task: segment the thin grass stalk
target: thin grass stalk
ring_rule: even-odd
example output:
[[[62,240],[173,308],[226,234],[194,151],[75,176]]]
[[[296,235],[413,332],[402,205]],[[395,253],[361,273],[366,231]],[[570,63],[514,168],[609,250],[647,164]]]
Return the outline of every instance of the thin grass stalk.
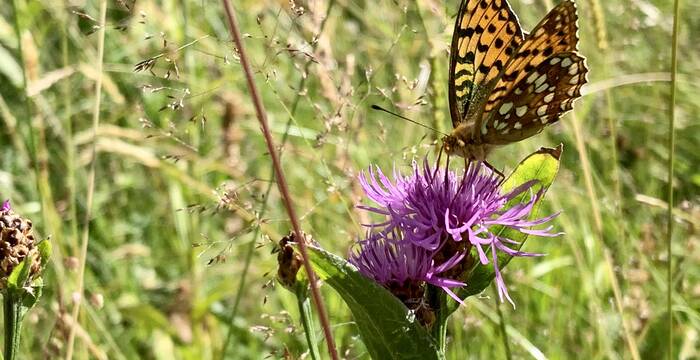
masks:
[[[17,0],[12,0],[14,28],[18,43],[18,54],[21,65],[23,80],[23,96],[26,115],[25,124],[27,128],[27,137],[29,142],[29,146],[28,154],[37,177],[39,172],[37,159],[36,158],[36,152],[34,134],[32,127],[31,116],[32,112],[27,90],[28,86],[28,79],[25,67],[26,63],[25,64],[21,27],[19,16],[19,9],[17,5]]]
[[[672,262],[673,211],[674,206],[673,181],[675,153],[675,110],[677,82],[678,62],[677,56],[679,32],[679,16],[680,0],[674,0],[674,22],[672,40],[671,71],[671,89],[669,109],[669,133],[668,146],[669,156],[667,165],[668,169],[667,181],[668,185],[667,194],[667,234],[666,245],[667,267],[667,310],[668,344],[668,358],[673,359],[673,325],[672,302],[673,279]]]
[[[613,100],[610,89],[606,89],[605,94],[608,116],[607,116],[609,132],[611,162],[611,177],[613,182],[615,201],[615,209],[617,213],[618,225],[618,230],[623,241],[620,242],[621,246],[626,246],[627,244],[626,232],[623,213],[622,212],[622,203],[621,182],[619,166],[617,143],[617,125],[615,120],[615,112]]]
[[[228,0],[222,0],[230,32],[240,56],[240,61],[244,71],[247,83],[262,130],[275,171],[276,180],[296,237],[299,241],[299,249],[302,256],[305,270],[309,279],[312,297],[320,318],[327,344],[329,353],[333,359],[337,360],[338,356],[332,334],[330,325],[318,286],[317,279],[311,265],[306,247],[305,238],[302,234],[299,222],[277,152],[269,128],[263,104],[253,79],[253,74],[249,64],[241,36],[233,10]]]
[[[622,206],[621,183],[618,159],[617,138],[617,128],[614,104],[611,92],[609,88],[604,90],[607,107],[607,120],[609,132],[609,145],[611,158],[610,165],[610,175],[613,183],[615,207],[617,214],[616,218],[619,219],[617,228],[620,233],[620,237],[624,241],[618,242],[619,246],[627,246],[626,235]],[[603,63],[607,64],[610,63],[609,59],[607,31],[603,8],[599,0],[589,0],[592,11],[592,15],[596,39],[596,44],[603,58]],[[603,68],[603,78],[609,78],[608,67]]]
[[[36,188],[38,190],[41,206],[42,216],[48,229],[60,239],[61,234],[56,230],[59,228],[55,210],[54,212],[49,211],[49,207],[52,207],[54,203],[48,178],[48,154],[46,149],[44,127],[42,123],[35,128],[33,125],[33,106],[28,94],[29,78],[27,74],[25,56],[25,49],[23,45],[22,28],[20,23],[19,8],[16,1],[12,1],[14,28],[18,43],[19,56],[21,64],[23,83],[22,93],[23,103],[25,110],[25,119],[24,124],[27,130],[28,146],[28,151],[34,171],[35,176]],[[35,133],[39,134],[39,143],[35,138]]]
[[[623,310],[622,297],[618,282],[612,267],[613,262],[611,254],[609,249],[605,248],[604,251],[604,255],[607,273],[611,281],[615,303],[617,310],[620,314],[623,314]],[[631,355],[632,359],[636,360],[640,360],[640,356],[637,344],[628,322],[622,316],[622,326],[625,339]]]
[[[92,138],[93,142],[91,152],[91,163],[88,173],[87,190],[85,210],[81,240],[80,265],[78,272],[78,288],[74,306],[72,311],[71,318],[73,325],[71,326],[67,342],[66,359],[71,360],[73,357],[75,338],[80,311],[84,290],[84,279],[89,238],[89,226],[92,215],[92,209],[96,176],[97,151],[96,150],[98,138],[97,133],[100,117],[104,49],[106,22],[106,16],[107,0],[102,0],[100,4],[100,26],[98,34],[98,50],[96,67],[97,75],[95,87],[95,100],[93,109],[92,124]]]
[[[76,153],[73,135],[72,106],[72,94],[69,77],[63,81],[62,97],[64,101],[64,105],[66,137],[65,143],[66,151],[67,184],[69,200],[68,202],[70,218],[69,222],[71,238],[70,244],[74,253],[77,253],[79,248],[78,242],[77,201],[76,170],[75,163]],[[61,46],[63,68],[67,68],[70,66],[69,43],[69,22],[67,18],[63,19]]]
[[[599,242],[604,254],[608,254],[609,250],[603,238],[604,234],[603,229],[602,219],[593,182],[589,159],[588,159],[580,125],[578,119],[574,113],[572,113],[572,119],[576,144],[578,150],[586,187],[592,210],[595,224],[596,234],[596,238]],[[636,345],[636,341],[632,338],[633,335],[628,331],[624,331],[625,340],[633,357],[635,360],[639,359],[638,350]],[[617,306],[616,309],[624,328],[629,328],[625,315],[621,306]],[[604,256],[605,265],[610,269],[614,269],[614,261],[611,256]],[[609,277],[614,293],[617,286],[617,280],[613,272],[608,272]],[[635,352],[638,357],[634,357]],[[619,290],[617,295],[619,296]],[[605,337],[600,338],[605,339]]]
[[[512,359],[512,355],[509,343],[509,340],[506,328],[506,323],[505,318],[500,307],[501,305],[498,296],[498,291],[494,283],[492,287],[495,295],[494,298],[496,306],[497,313],[499,320],[499,329],[503,342],[506,359],[510,360]]]
[[[191,290],[189,293],[190,298],[189,301],[194,304],[198,302],[197,296],[200,294],[200,287],[202,283],[202,272],[199,264],[197,251],[195,247],[189,247],[187,264],[189,269],[188,273],[190,278]],[[181,28],[184,44],[190,44],[193,40],[190,34],[189,8],[188,5],[189,1],[185,0],[180,0],[178,4],[182,20],[182,24]],[[180,65],[180,72],[188,73],[192,72],[194,75],[194,60],[191,52],[186,45],[181,49],[184,60],[184,66]],[[201,138],[201,127],[196,126],[191,130],[192,140],[192,144],[199,147]],[[194,343],[200,343],[200,328],[192,327]],[[199,317],[196,313],[196,307],[190,308],[190,315],[193,319]],[[194,219],[189,219],[187,227],[196,227],[193,223]],[[190,172],[193,168],[192,161],[187,163]],[[178,184],[175,184],[176,187],[182,187]]]
[[[594,186],[592,174],[585,144],[579,120],[575,113],[571,114],[575,140],[576,145],[579,156],[581,167],[584,177],[584,181],[590,202],[595,228],[597,238],[602,242],[603,230],[602,218],[599,205],[597,199],[597,195]]]
[[[592,177],[589,160],[588,158],[580,124],[576,114],[572,113],[571,115],[576,147],[578,152],[581,166],[584,177],[584,181],[592,212],[595,228],[595,237],[599,242],[600,246],[604,249],[606,248],[603,238],[603,228],[599,205],[597,199]],[[600,327],[597,327],[598,337],[604,345],[606,352],[610,350],[610,346],[606,336]],[[619,316],[624,319],[623,313]]]
[[[232,309],[227,321],[229,325],[228,331],[220,355],[220,360],[224,359],[228,347],[232,338],[233,330],[233,322],[237,314],[245,287],[248,272],[252,259],[255,247],[255,242],[260,232],[260,227],[257,226],[253,235],[253,240],[248,245],[245,254],[244,266],[240,276],[240,281]],[[291,116],[288,118],[280,145],[280,157],[283,155],[282,150],[286,144],[289,137],[289,132],[294,116],[297,111],[303,87],[306,85],[307,74],[312,62],[308,60],[304,66],[304,70],[297,86],[295,96],[290,109]],[[263,199],[264,199],[259,212],[259,217],[262,218],[267,210],[269,196],[273,186],[273,182],[268,182]],[[320,36],[324,29],[329,15],[335,4],[335,0],[330,0],[324,19],[322,20],[318,30],[317,37]],[[312,52],[316,50],[318,42],[312,43]],[[308,297],[304,302],[308,304]],[[274,166],[270,171],[274,171]],[[309,345],[312,352],[311,345]]]
[[[589,0],[592,11],[593,22],[597,45],[597,46],[604,54],[606,49],[607,51],[608,45],[607,34],[604,15],[603,9],[601,5],[600,0]]]
[[[236,318],[241,301],[245,290],[246,280],[252,259],[252,256],[254,252],[256,241],[254,240],[258,238],[260,231],[260,226],[256,226],[252,239],[248,245],[246,251],[243,270],[240,275],[240,280],[233,306],[230,314],[227,319],[228,329],[226,337],[222,346],[219,358],[221,360],[225,359],[227,350],[232,338],[235,318]],[[270,184],[267,189],[268,191],[265,196],[265,200],[260,211],[261,216],[267,211],[267,200],[271,186]]]
[[[438,99],[445,100],[443,85],[443,79],[438,78],[437,67],[438,69],[437,61],[444,60],[442,56],[436,56],[437,51],[434,49],[433,44],[427,30],[423,16],[420,2],[416,0],[414,4],[416,8],[416,12],[424,35],[424,41],[428,44],[429,52],[428,58],[430,66],[429,92],[428,96],[433,111],[431,119],[431,127],[437,130],[430,133],[430,139],[436,142],[435,148],[437,152],[442,145],[437,142],[439,133],[444,131],[443,127],[444,121],[444,115],[442,111],[437,111],[436,104],[439,104]]]

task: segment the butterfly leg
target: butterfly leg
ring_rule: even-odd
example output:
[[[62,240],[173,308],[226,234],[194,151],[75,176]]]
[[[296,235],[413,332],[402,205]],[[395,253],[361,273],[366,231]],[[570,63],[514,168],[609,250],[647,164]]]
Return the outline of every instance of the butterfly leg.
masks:
[[[505,179],[505,175],[494,166],[487,161],[485,159],[483,162],[484,166],[485,165],[492,171],[499,175],[502,179]]]

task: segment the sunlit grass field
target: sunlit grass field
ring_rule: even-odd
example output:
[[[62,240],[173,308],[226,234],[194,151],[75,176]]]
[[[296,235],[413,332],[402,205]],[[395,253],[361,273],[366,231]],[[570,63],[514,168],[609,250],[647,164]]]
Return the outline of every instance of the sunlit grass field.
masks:
[[[10,198],[16,211],[32,219],[41,238],[50,237],[55,252],[46,277],[44,295],[25,321],[20,358],[59,358],[71,350],[78,359],[224,359],[303,358],[307,349],[294,296],[276,283],[275,243],[291,229],[272,175],[272,168],[235,49],[228,33],[221,3],[214,1],[107,1],[103,57],[100,61],[100,1],[12,1],[0,6],[0,198]],[[564,237],[528,239],[523,250],[548,254],[542,258],[513,260],[503,272],[517,307],[499,303],[492,288],[471,299],[450,319],[448,359],[506,358],[506,342],[513,358],[654,359],[667,357],[667,183],[673,5],[671,0],[578,0],[581,49],[589,68],[589,83],[573,112],[532,139],[496,150],[489,161],[506,174],[538,147],[564,145],[561,170],[540,212],[562,214],[552,222]],[[459,0],[370,0],[244,1],[233,2],[261,93],[303,229],[326,249],[343,256],[364,233],[368,215],[354,208],[363,199],[356,175],[373,164],[407,170],[411,160],[435,155],[440,134],[370,108],[376,103],[444,133],[451,130],[447,93],[449,45]],[[700,3],[682,0],[678,54],[672,256],[673,358],[700,358],[700,97]],[[341,357],[358,360],[368,357],[346,305],[329,286],[321,287]],[[532,29],[556,0],[510,0],[525,30]],[[71,316],[83,279],[85,291],[77,324]],[[88,240],[83,274],[81,248],[84,235]],[[102,81],[102,97],[96,98],[95,81]]]

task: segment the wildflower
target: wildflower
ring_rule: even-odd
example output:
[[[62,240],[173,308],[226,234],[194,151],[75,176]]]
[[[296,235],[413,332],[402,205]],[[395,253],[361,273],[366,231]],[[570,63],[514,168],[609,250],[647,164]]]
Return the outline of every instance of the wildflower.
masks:
[[[471,247],[475,248],[477,257],[482,264],[492,263],[500,299],[506,298],[512,303],[499,268],[498,253],[502,252],[512,256],[540,256],[540,254],[526,253],[511,247],[520,243],[492,231],[493,227],[500,225],[528,235],[555,236],[560,234],[551,232],[552,227],[536,230],[531,227],[543,224],[554,218],[557,214],[534,220],[528,219],[533,207],[543,193],[539,192],[531,196],[529,200],[506,209],[506,203],[531,189],[535,182],[528,182],[507,193],[502,193],[500,176],[480,163],[471,162],[461,175],[445,168],[431,168],[425,159],[422,170],[414,160],[411,175],[404,176],[394,169],[392,182],[380,169],[369,169],[369,175],[362,173],[358,179],[367,196],[380,206],[360,206],[360,208],[385,216],[387,220],[377,224],[366,224],[371,228],[380,228],[381,235],[400,231],[403,240],[423,249],[435,260],[452,259],[461,254],[465,260],[458,266],[454,266],[453,272],[449,274],[452,278],[462,278],[471,267]]]
[[[30,280],[38,276],[41,268],[41,259],[37,247],[37,243],[32,232],[32,221],[15,214],[10,205],[9,201],[4,201],[0,210],[0,290],[6,288],[7,284],[7,280],[13,269],[27,257],[31,257],[32,261],[30,269]]]
[[[359,249],[351,253],[349,257],[349,262],[358,268],[363,275],[374,280],[388,289],[410,308],[415,304],[419,304],[423,296],[424,284],[430,284],[442,288],[451,295],[455,296],[449,288],[463,286],[463,282],[440,276],[440,274],[450,269],[461,261],[465,254],[458,254],[441,264],[436,264],[433,258],[433,252],[409,242],[401,240],[398,231],[388,233],[380,233],[369,235],[367,239],[359,243]]]

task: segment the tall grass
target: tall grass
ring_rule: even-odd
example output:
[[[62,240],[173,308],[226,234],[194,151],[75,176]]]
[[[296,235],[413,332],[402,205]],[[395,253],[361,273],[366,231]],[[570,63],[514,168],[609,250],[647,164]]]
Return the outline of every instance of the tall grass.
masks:
[[[668,341],[668,349],[669,358],[673,358],[674,333],[673,308],[673,255],[672,250],[674,215],[673,217],[674,201],[674,190],[673,186],[674,182],[675,138],[676,91],[677,83],[678,62],[677,55],[678,51],[680,0],[675,0],[674,3],[671,65],[671,85],[669,111],[668,172],[667,183],[668,181],[667,210],[666,252],[667,270],[667,293]]]
[[[90,224],[93,214],[92,209],[94,196],[96,177],[97,159],[97,143],[98,139],[97,135],[100,118],[102,94],[103,68],[106,25],[107,0],[102,0],[100,4],[99,19],[97,26],[99,26],[96,65],[96,76],[94,106],[92,110],[92,141],[90,163],[88,174],[85,204],[86,208],[81,235],[81,240],[80,251],[78,260],[80,264],[78,270],[77,291],[75,291],[73,298],[74,302],[71,317],[72,322],[78,323],[81,306],[84,295],[84,282],[86,265],[90,235]],[[77,330],[77,326],[71,326],[67,340],[66,359],[72,359],[73,355],[75,336]]]

